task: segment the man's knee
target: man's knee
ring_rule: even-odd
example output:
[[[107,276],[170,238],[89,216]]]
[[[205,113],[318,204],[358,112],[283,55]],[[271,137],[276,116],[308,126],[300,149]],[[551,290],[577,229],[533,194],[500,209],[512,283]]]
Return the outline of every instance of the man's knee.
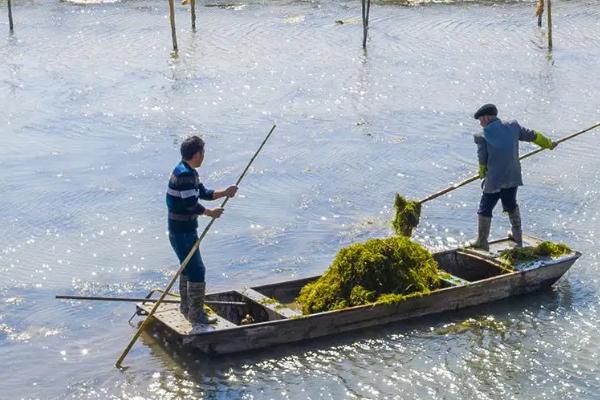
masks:
[[[510,188],[512,189],[507,189],[503,191],[501,198],[503,209],[504,212],[511,213],[518,207],[516,196],[516,192],[517,194],[516,188]]]
[[[186,273],[190,282],[205,282],[205,267],[200,256],[198,252],[192,257],[189,263],[185,270]]]
[[[498,199],[496,197],[488,195],[489,194],[483,194],[480,200],[479,207],[477,212],[478,214],[483,216],[490,217],[491,219],[492,215],[493,209],[497,203]]]
[[[492,210],[486,209],[482,209],[480,208],[477,213],[479,215],[485,216],[491,218],[492,218]]]

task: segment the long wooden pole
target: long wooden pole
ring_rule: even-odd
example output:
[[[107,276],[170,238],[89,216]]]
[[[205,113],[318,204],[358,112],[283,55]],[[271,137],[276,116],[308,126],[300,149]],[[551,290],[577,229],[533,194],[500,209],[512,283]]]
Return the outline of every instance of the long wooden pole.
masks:
[[[12,7],[11,0],[8,0],[7,2],[8,12],[9,24],[9,28],[10,32],[12,32],[14,31],[14,27],[12,13]]]
[[[191,10],[191,18],[192,30],[195,31],[196,29],[196,17],[195,0],[191,0],[190,2]]]
[[[552,34],[552,17],[551,4],[551,0],[547,0],[547,14],[548,34],[548,45],[549,49],[552,49],[553,45]]]
[[[214,222],[216,218],[212,218],[200,236],[197,240],[169,283],[162,293],[158,300],[154,305],[147,317],[142,323],[120,356],[116,363],[116,368],[121,368],[123,361],[133,346],[136,341],[148,324],[152,316],[158,308],[160,304],[168,293],[175,282],[187,265]],[[237,186],[244,177],[255,159],[258,155],[277,126],[273,125],[271,129],[241,174],[236,183]],[[226,197],[220,207],[224,208],[230,198]]]
[[[421,204],[428,201],[432,200],[469,183],[478,180],[480,176],[476,175],[465,180],[453,185],[448,187],[425,198],[419,201]],[[557,144],[564,142],[598,127],[600,127],[600,122],[585,129],[564,137],[554,142]],[[519,158],[521,160],[532,156],[544,150],[544,148],[539,148],[524,155]]]
[[[72,300],[101,301],[108,301],[131,302],[140,302],[151,303],[158,302],[160,299],[142,298],[116,297],[91,296],[63,295],[56,295],[55,299]],[[246,302],[222,301],[217,301],[205,300],[204,304],[213,305],[246,305]],[[161,303],[180,303],[180,299],[164,299]]]
[[[174,0],[168,0],[169,4],[169,14],[170,22],[172,37],[172,41],[173,51],[177,52],[178,50],[176,34],[175,17]]]

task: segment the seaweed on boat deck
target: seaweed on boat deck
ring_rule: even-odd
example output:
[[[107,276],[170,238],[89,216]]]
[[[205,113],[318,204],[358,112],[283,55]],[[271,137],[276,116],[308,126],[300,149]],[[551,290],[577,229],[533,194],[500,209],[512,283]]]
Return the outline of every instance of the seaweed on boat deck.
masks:
[[[403,236],[394,236],[383,239],[371,239],[363,243],[354,244],[340,250],[329,268],[319,279],[304,286],[296,300],[301,305],[303,314],[307,314],[373,303],[391,303],[401,301],[409,295],[428,292],[440,286],[439,269],[430,252],[420,245]]]
[[[408,200],[399,194],[397,193],[394,200],[395,216],[394,220],[392,221],[392,225],[396,234],[399,235],[410,237],[413,231],[419,223],[421,210],[421,202]]]
[[[500,260],[512,266],[522,262],[526,262],[535,260],[541,257],[559,257],[568,254],[572,251],[566,244],[560,243],[555,243],[548,241],[544,241],[533,247],[527,247],[515,248],[504,250],[500,253]]]

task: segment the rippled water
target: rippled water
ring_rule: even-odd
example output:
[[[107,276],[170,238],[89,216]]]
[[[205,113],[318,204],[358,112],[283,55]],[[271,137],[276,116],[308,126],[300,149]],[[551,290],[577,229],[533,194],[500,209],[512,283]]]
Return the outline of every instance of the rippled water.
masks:
[[[164,190],[170,169],[177,161],[179,140],[190,133],[202,134],[209,146],[201,176],[209,186],[223,186],[233,182],[273,122],[279,128],[203,245],[212,291],[308,276],[323,271],[338,249],[345,244],[388,234],[391,202],[396,191],[417,199],[471,175],[476,169],[475,147],[470,136],[479,129],[471,114],[483,102],[494,101],[505,116],[559,137],[599,122],[600,3],[580,0],[554,3],[554,52],[547,52],[544,35],[533,19],[534,2],[467,2],[411,5],[388,1],[373,4],[368,52],[361,51],[360,2],[339,1],[213,2],[198,7],[198,32],[191,33],[185,8],[177,6],[179,57],[171,56],[166,1],[132,1],[82,5],[69,2],[31,1],[14,5],[16,34],[0,38],[1,173],[0,290],[0,398],[355,398],[531,398],[596,399],[600,390],[599,289],[599,133],[594,131],[524,163],[526,185],[519,192],[527,232],[567,243],[585,255],[551,291],[435,317],[239,356],[209,360],[165,348],[144,336],[127,358],[129,369],[121,373],[112,366],[134,331],[126,322],[133,311],[132,304],[61,302],[52,297],[61,293],[140,296],[152,288],[165,285],[177,264],[165,236]],[[474,236],[477,184],[427,204],[416,238],[432,248],[451,247]],[[507,218],[496,215],[492,235],[501,236],[508,227]],[[460,322],[470,318],[486,322],[464,330]],[[0,31],[9,31],[3,10]]]

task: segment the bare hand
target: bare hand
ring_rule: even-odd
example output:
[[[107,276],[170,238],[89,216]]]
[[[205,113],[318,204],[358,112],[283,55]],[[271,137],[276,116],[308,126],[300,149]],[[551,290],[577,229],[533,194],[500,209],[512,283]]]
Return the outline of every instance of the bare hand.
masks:
[[[238,188],[236,185],[230,185],[224,192],[225,196],[230,198],[235,196],[237,192]]]
[[[205,215],[212,218],[219,218],[222,214],[224,210],[225,209],[221,208],[207,209],[209,208],[205,209],[204,214]]]

